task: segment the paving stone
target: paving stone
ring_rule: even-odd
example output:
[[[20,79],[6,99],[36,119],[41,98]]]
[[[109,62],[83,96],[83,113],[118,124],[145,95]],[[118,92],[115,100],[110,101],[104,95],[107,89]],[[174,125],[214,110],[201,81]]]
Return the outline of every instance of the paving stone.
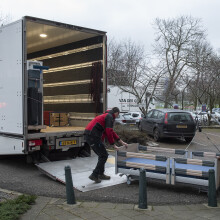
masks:
[[[59,200],[61,199],[59,198],[51,198],[51,199],[48,204],[53,204]]]
[[[133,219],[125,216],[117,216],[110,219],[113,220],[130,220]],[[146,220],[146,218],[144,219]]]
[[[83,213],[92,211],[89,209],[91,208],[89,208],[85,210],[85,208],[80,207],[76,206],[78,207],[74,207],[70,209],[68,209],[68,211],[79,216]]]
[[[120,215],[119,211],[120,212],[121,211],[114,209],[104,209],[106,210],[102,209],[97,209],[97,207],[95,211],[97,211],[95,212],[102,216],[106,218],[112,219],[110,218],[116,217]]]
[[[209,209],[207,207],[202,204],[193,204],[191,205],[186,205],[186,207],[187,207],[191,210],[204,210]]]
[[[81,204],[81,202],[77,202],[76,204],[71,205],[64,203],[61,205],[56,205],[60,208],[66,210],[71,210],[76,208],[80,206]]]
[[[46,206],[50,200],[50,198],[44,197],[37,197],[35,204],[35,205],[32,206],[31,209],[26,212],[21,218],[21,219],[25,218],[24,219],[35,219],[42,211]],[[28,218],[27,217],[28,215]]]
[[[57,205],[61,205],[65,203],[67,201],[64,199],[59,199],[52,204]]]
[[[215,217],[215,214],[211,212],[212,211],[208,209],[206,210],[201,210],[195,213],[195,217],[196,216],[207,218],[210,218]]]
[[[61,220],[67,220],[78,219],[84,219],[82,218],[81,217],[80,215],[80,217],[75,215],[69,212],[63,212],[62,214],[58,215],[55,216],[55,219],[59,220],[63,219]]]
[[[107,209],[114,209],[116,206],[116,204],[112,203],[102,203],[98,204],[97,208],[98,206],[98,208]]]
[[[219,214],[218,216],[214,216],[210,219],[215,220],[219,220],[220,218]]]
[[[43,209],[43,212],[48,215],[51,216],[62,215],[63,211],[64,213],[65,211],[57,206],[53,206],[49,205],[47,207]]]
[[[36,198],[36,203],[38,203],[43,204],[41,203],[48,204],[50,202],[51,198],[40,196]]]
[[[82,202],[80,206],[83,207],[87,208],[90,207],[90,208],[93,207],[91,208],[96,207],[98,206],[98,203],[96,202]]]
[[[54,220],[55,218],[47,215],[44,213],[40,213],[36,218],[35,220]],[[28,220],[31,220],[29,217]],[[23,219],[23,218],[22,217],[22,219]]]
[[[90,210],[92,209],[88,210],[85,210],[85,207],[84,209],[78,210],[71,210],[69,211],[77,216],[79,216],[85,219],[94,219],[102,217],[102,215],[95,210],[97,209]]]
[[[168,213],[172,211],[173,210],[169,207],[171,206],[153,206],[153,210],[163,212],[168,212]]]
[[[153,217],[154,220],[175,220],[178,219],[174,216],[170,215],[166,213],[159,215]]]
[[[145,214],[146,215],[143,214],[141,215],[139,215],[132,218],[135,220],[147,220],[145,219],[149,220],[153,220],[154,218]]]
[[[193,218],[197,216],[195,214],[196,212],[189,210],[191,211],[187,211],[183,210],[184,211],[174,211],[172,212],[172,216],[174,216],[178,219],[187,219],[185,220],[190,219],[195,219]]]
[[[207,220],[207,218],[199,217],[193,217],[193,220]],[[219,220],[219,216],[218,219]]]
[[[172,210],[177,211],[189,211],[190,210],[188,206],[182,205],[178,205],[170,207]]]
[[[115,210],[116,209],[134,209],[134,206],[136,205],[132,204],[116,204]]]
[[[134,217],[139,215],[143,215],[142,214],[146,212],[144,211],[130,210],[118,210],[118,212],[120,215],[124,215],[128,217]]]
[[[108,219],[102,216],[100,216],[96,218],[90,218],[87,220],[106,220]]]
[[[156,216],[161,215],[161,212],[153,210],[154,211],[146,211],[145,214],[152,217]]]

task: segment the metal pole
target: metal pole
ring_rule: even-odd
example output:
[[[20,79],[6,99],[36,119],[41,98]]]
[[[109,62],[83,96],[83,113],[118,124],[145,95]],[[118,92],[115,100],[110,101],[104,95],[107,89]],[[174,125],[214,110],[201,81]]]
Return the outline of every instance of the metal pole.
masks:
[[[67,204],[76,204],[75,196],[74,192],[72,179],[71,170],[70,166],[65,166],[65,174],[66,186],[66,190]]]
[[[147,187],[146,180],[146,173],[144,169],[142,168],[140,169],[139,184],[139,204],[138,208],[142,209],[146,209],[148,208],[147,203],[147,196],[146,185]]]
[[[216,190],[215,177],[215,173],[213,169],[209,170],[209,175],[208,190],[208,206],[213,207],[217,207],[217,201]]]

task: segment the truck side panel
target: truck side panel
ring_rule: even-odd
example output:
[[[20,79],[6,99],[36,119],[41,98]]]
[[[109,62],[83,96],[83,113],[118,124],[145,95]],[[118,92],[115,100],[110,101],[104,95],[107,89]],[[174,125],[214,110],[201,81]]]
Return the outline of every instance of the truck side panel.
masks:
[[[22,20],[19,21],[6,26],[0,27],[0,91],[0,133],[6,133],[22,135],[23,133],[23,52],[22,33],[23,35],[22,26]],[[5,146],[5,144],[2,145]]]
[[[24,140],[19,139],[15,138],[6,137],[2,136],[0,136],[0,143],[1,149],[0,154],[3,155],[11,155],[24,154]]]

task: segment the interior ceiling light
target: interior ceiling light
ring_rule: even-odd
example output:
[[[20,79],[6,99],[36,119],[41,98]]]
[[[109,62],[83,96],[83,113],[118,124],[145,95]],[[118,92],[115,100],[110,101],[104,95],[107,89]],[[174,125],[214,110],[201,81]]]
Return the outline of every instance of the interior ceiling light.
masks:
[[[40,37],[45,38],[47,37],[47,34],[40,34]]]

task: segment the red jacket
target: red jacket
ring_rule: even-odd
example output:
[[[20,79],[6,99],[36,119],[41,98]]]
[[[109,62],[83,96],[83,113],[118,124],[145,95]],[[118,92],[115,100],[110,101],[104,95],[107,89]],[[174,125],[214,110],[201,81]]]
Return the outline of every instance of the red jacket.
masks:
[[[103,140],[106,136],[108,140],[111,145],[115,143],[115,140],[120,140],[120,139],[117,134],[113,131],[113,127],[115,116],[111,111],[108,112],[103,114],[96,117],[86,126],[85,130],[85,134],[87,134],[98,137]]]

